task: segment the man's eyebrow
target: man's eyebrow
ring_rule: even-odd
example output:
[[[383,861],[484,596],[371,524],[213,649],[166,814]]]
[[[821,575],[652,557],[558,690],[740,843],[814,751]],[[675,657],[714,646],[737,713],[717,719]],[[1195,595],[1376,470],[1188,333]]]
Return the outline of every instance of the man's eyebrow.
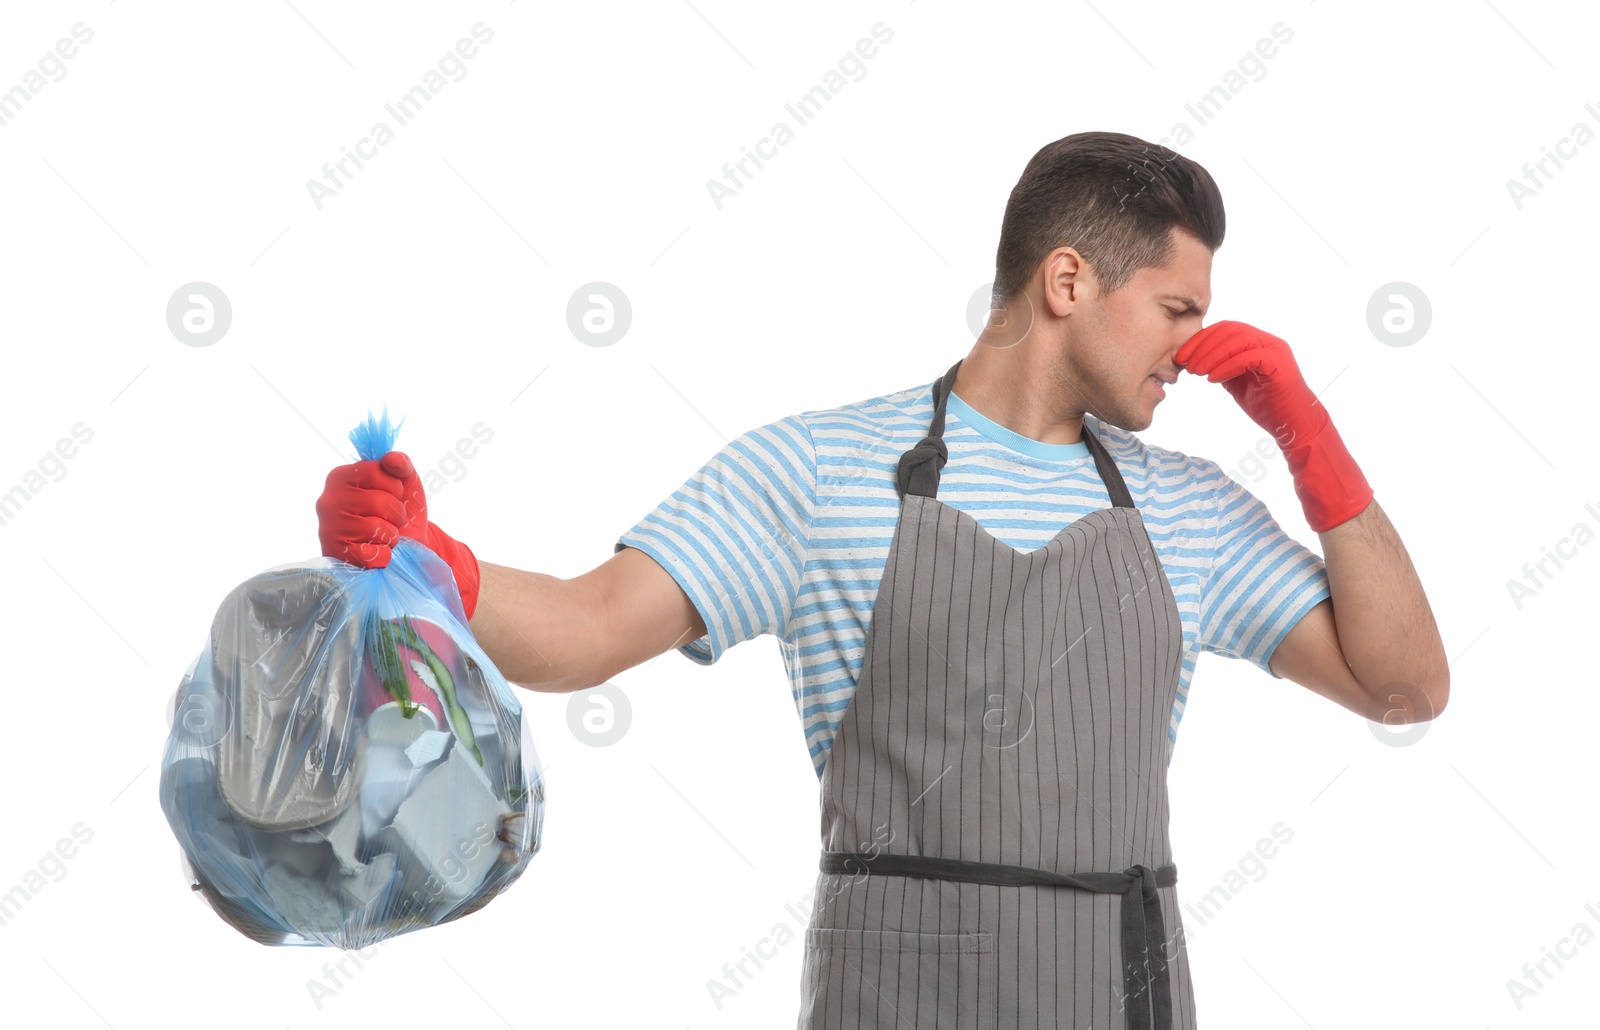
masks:
[[[1179,301],[1185,304],[1184,312],[1193,311],[1203,314],[1200,310],[1199,306],[1196,300],[1187,296],[1170,294],[1162,295],[1160,299],[1164,300],[1169,299]]]

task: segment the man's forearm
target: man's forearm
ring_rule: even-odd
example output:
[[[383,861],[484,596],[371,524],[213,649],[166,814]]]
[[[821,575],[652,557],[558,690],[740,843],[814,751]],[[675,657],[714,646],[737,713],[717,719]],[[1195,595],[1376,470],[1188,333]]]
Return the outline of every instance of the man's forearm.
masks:
[[[588,680],[591,635],[595,614],[573,581],[480,561],[481,587],[470,627],[480,646],[510,682],[538,691],[565,692],[593,686]]]
[[[1393,525],[1375,500],[1357,516],[1319,534],[1324,553],[1338,643],[1353,676],[1384,710],[1406,709],[1409,721],[1432,719],[1442,711],[1448,698],[1448,662],[1434,617],[1413,564]]]

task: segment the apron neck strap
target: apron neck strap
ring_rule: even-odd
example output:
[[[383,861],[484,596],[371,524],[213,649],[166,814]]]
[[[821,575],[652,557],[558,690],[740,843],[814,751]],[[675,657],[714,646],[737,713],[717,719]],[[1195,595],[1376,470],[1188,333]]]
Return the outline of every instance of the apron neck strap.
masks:
[[[958,359],[948,371],[933,383],[934,412],[928,435],[901,455],[897,470],[897,490],[902,497],[911,494],[927,497],[936,497],[941,470],[948,458],[948,450],[942,438],[947,399],[961,363]]]
[[[933,385],[934,411],[928,435],[901,455],[897,470],[897,488],[900,495],[914,494],[927,497],[936,497],[940,478],[940,471],[948,459],[948,451],[943,438],[946,404],[962,360],[958,360]],[[1082,437],[1106,486],[1113,506],[1135,508],[1131,496],[1115,463],[1085,423],[1081,430]]]

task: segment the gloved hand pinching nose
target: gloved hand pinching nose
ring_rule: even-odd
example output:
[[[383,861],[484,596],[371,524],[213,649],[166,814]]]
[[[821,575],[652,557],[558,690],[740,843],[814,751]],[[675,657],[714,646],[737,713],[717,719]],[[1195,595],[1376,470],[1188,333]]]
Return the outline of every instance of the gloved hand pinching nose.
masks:
[[[1325,532],[1361,514],[1374,499],[1374,493],[1314,392],[1308,386],[1286,341],[1246,323],[1221,320],[1196,332],[1174,353],[1174,361],[1190,373],[1221,384],[1258,426],[1272,434],[1284,456],[1309,525],[1317,532]]]

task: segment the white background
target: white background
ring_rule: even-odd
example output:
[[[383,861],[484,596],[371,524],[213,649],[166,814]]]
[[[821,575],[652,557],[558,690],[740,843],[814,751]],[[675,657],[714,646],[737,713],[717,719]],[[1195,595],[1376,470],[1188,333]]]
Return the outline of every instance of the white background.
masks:
[[[816,878],[817,788],[774,639],[749,641],[708,670],[672,653],[618,676],[633,720],[619,743],[596,749],[568,729],[568,696],[523,695],[548,782],[545,848],[513,890],[471,918],[385,942],[318,1007],[308,987],[335,952],[251,944],[188,894],[156,792],[169,701],[226,591],[262,569],[318,553],[313,504],[329,466],[354,459],[344,434],[373,406],[407,417],[398,445],[428,469],[481,421],[494,437],[430,503],[435,520],[487,560],[569,577],[605,561],[614,541],[733,436],[774,419],[929,382],[971,346],[967,301],[989,281],[1004,199],[1035,149],[1070,132],[1104,128],[1169,142],[1179,120],[1194,131],[1178,148],[1213,172],[1229,210],[1208,320],[1244,319],[1288,340],[1418,566],[1453,665],[1450,708],[1408,747],[1293,683],[1211,654],[1201,660],[1170,773],[1173,848],[1186,904],[1221,884],[1280,821],[1294,836],[1209,921],[1187,921],[1203,1027],[1575,1027],[1600,1004],[1600,941],[1581,944],[1517,1007],[1506,984],[1578,928],[1600,934],[1591,741],[1597,545],[1585,542],[1519,609],[1506,585],[1581,525],[1600,532],[1592,386],[1598,145],[1587,144],[1518,208],[1505,184],[1582,122],[1600,132],[1599,20],[1566,4],[1236,3],[1224,15],[1172,2],[749,4],[712,0],[642,4],[84,3],[7,5],[0,29],[0,90],[18,85],[79,21],[94,35],[0,131],[5,351],[0,491],[12,489],[81,421],[94,435],[0,530],[7,707],[0,893],[20,884],[80,821],[93,838],[0,929],[0,996],[16,1026],[173,1026],[784,1027],[798,1010],[801,910]],[[1238,470],[1262,434],[1219,386],[1184,376],[1143,438],[1220,462],[1264,499],[1287,530],[1319,551],[1276,454],[1256,476]],[[894,38],[719,211],[705,187],[881,21]],[[306,188],[481,21],[494,38],[319,211]],[[593,280],[617,284],[633,305],[632,327],[614,346],[584,346],[567,327],[568,298]],[[196,280],[226,293],[234,320],[217,344],[189,347],[167,327],[168,298]],[[1433,322],[1419,343],[1391,347],[1368,329],[1368,298],[1396,280],[1426,293]],[[1207,125],[1185,112],[1281,21],[1293,36]],[[782,924],[795,935],[718,1006],[706,985]]]

